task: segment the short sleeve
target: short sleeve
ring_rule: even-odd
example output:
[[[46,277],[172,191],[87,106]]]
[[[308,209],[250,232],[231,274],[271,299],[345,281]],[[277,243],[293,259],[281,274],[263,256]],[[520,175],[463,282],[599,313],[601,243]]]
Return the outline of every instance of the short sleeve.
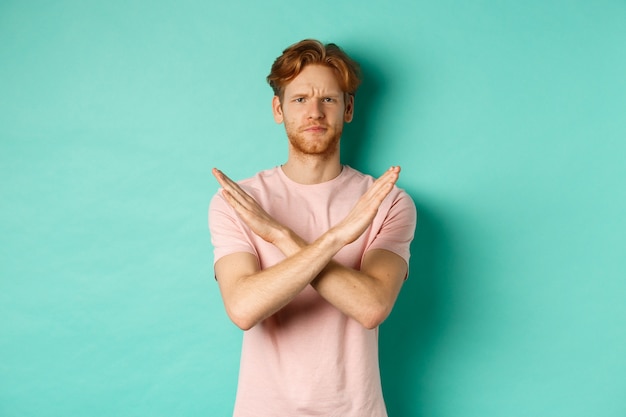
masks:
[[[219,191],[212,199],[209,206],[208,221],[212,244],[214,249],[214,263],[221,258],[227,255],[239,252],[248,252],[257,255],[247,230],[232,207],[227,203]]]
[[[414,236],[417,219],[417,211],[414,203],[411,197],[404,191],[399,189],[399,193],[395,196],[378,232],[366,250],[379,249],[384,249],[395,253],[403,258],[408,264],[410,256],[410,245]]]

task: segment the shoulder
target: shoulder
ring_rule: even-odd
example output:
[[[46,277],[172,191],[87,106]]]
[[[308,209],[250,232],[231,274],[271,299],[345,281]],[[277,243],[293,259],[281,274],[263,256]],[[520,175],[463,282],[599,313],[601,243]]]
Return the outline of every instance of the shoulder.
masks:
[[[275,167],[258,172],[254,176],[240,180],[236,182],[243,188],[253,188],[260,185],[265,184],[270,184],[282,181],[281,180],[280,171],[280,167]]]
[[[253,176],[238,180],[234,180],[239,184],[244,184],[260,182],[268,180],[276,180],[279,178],[280,166],[276,166],[271,168],[260,171],[253,175]]]
[[[348,165],[343,165],[343,169],[342,173],[345,181],[352,182],[359,182],[372,183],[376,180],[373,176],[364,173]]]

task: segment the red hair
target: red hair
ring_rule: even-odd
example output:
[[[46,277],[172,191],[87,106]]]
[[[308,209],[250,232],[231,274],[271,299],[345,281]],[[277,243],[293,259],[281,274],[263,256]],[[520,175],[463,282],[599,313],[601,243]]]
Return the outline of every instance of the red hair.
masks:
[[[316,40],[306,39],[290,46],[274,61],[270,73],[267,77],[267,81],[272,88],[275,95],[281,98],[287,84],[301,73],[304,67],[312,64],[325,65],[335,71],[340,86],[344,93],[354,95],[361,81],[359,64],[348,56],[343,50],[333,43],[324,44]]]

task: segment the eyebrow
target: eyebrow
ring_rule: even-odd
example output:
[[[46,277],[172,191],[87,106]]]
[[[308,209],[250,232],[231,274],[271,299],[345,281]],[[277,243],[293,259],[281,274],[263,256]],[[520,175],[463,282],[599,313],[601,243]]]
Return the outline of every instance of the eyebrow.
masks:
[[[310,97],[312,96],[309,92],[297,91],[296,89],[296,91],[286,96],[289,97]],[[344,93],[340,92],[329,92],[326,94],[322,94],[319,96],[324,97],[331,97],[336,98],[334,97],[339,97]]]

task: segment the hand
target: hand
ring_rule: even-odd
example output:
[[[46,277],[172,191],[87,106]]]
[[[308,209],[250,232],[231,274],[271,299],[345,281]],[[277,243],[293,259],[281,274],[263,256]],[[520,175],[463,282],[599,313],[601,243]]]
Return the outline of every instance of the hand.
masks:
[[[344,239],[345,244],[353,243],[370,225],[377,213],[379,206],[392,189],[399,177],[400,170],[400,166],[394,166],[389,169],[375,181],[365,194],[363,194],[346,218],[333,228],[335,232],[339,233],[340,238]]]
[[[266,241],[274,244],[284,232],[286,229],[273,218],[246,192],[235,182],[215,167],[212,171],[212,173],[223,188],[222,194],[227,202],[232,206],[240,217],[250,228],[253,232]]]

